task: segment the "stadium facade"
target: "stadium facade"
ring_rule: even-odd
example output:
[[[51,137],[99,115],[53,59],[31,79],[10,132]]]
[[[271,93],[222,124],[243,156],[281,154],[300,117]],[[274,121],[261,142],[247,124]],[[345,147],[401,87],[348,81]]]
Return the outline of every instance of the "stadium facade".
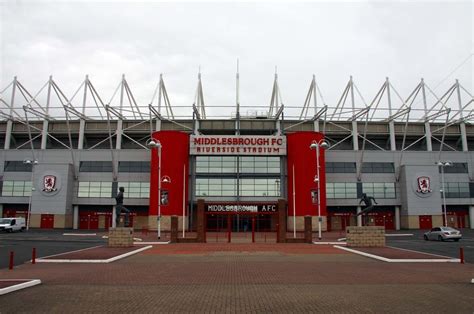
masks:
[[[195,230],[197,202],[204,203],[207,230],[247,231],[255,218],[257,230],[274,231],[278,222],[278,207],[284,205],[287,212],[287,231],[304,230],[304,216],[313,216],[313,230],[341,230],[350,225],[381,225],[389,229],[425,229],[444,224],[459,228],[474,228],[474,127],[471,123],[473,96],[457,81],[439,97],[422,79],[407,97],[403,98],[386,78],[374,98],[367,104],[351,77],[337,101],[328,106],[313,75],[303,106],[289,106],[282,103],[277,76],[274,81],[270,105],[264,107],[244,106],[239,103],[239,75],[234,106],[206,107],[200,75],[192,107],[173,107],[161,76],[150,103],[144,106],[137,103],[124,76],[107,104],[87,77],[71,97],[67,96],[51,77],[37,93],[31,92],[16,78],[1,91],[0,154],[0,214],[4,217],[25,216],[31,228],[107,229],[114,224],[114,197],[120,185],[125,187],[125,204],[132,212],[133,228],[169,229],[171,215],[179,216],[179,229]],[[364,215],[357,215],[363,208],[359,200],[364,192],[378,202],[374,210]]]

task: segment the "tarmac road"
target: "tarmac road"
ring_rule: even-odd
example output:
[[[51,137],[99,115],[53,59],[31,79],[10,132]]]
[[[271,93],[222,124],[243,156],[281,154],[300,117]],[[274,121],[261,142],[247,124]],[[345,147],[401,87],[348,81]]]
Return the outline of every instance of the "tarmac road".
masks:
[[[64,236],[63,233],[68,231],[45,231],[31,230],[27,232],[11,233],[0,233],[0,269],[4,268],[8,268],[10,251],[14,251],[14,266],[20,265],[31,260],[32,256],[32,249],[36,247],[36,254],[37,258],[95,246],[107,243],[99,236],[92,236],[88,237],[80,236]]]
[[[460,247],[464,248],[464,257],[466,263],[474,263],[474,230],[470,229],[463,229],[461,230],[463,237],[459,242],[449,241],[441,242],[443,241],[426,241],[422,238],[425,231],[421,230],[403,230],[396,233],[402,233],[413,234],[413,236],[393,237],[386,237],[386,245],[395,247],[412,250],[455,258],[459,258],[460,254]]]

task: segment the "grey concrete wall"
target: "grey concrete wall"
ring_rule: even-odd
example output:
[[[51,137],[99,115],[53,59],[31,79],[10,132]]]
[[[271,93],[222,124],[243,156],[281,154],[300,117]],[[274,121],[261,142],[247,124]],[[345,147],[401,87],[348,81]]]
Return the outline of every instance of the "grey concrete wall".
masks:
[[[396,199],[377,199],[380,205],[394,206],[401,205],[402,214],[408,215],[431,214],[441,212],[439,187],[440,181],[438,169],[434,164],[439,158],[438,152],[410,151],[403,153],[402,163],[405,167],[405,172],[398,183],[396,179],[397,173],[379,174],[372,174],[362,173],[360,182],[394,182],[396,186]],[[112,157],[110,150],[75,150],[76,172],[79,181],[113,181],[112,173],[86,173],[78,171],[80,161],[110,161]],[[430,168],[433,201],[430,198],[429,206],[425,200],[410,194],[410,189],[415,178],[411,175],[407,177],[407,166],[411,169],[422,169],[418,166]],[[67,150],[49,149],[47,150],[35,150],[35,156],[39,163],[35,168],[35,178],[42,174],[38,171],[47,164],[54,168],[56,164],[59,165],[72,164],[71,152]],[[31,173],[13,172],[3,172],[3,165],[5,160],[21,160],[33,158],[30,150],[0,150],[0,175],[4,176],[4,180],[30,180]],[[68,192],[73,204],[90,205],[115,205],[113,198],[77,198],[78,182],[67,179],[68,190],[72,185],[73,193]],[[115,161],[150,161],[150,152],[143,149],[125,149],[114,152]],[[394,162],[396,169],[400,158],[400,152],[378,151],[364,151],[364,162]],[[334,162],[360,162],[361,152],[329,150],[326,153],[326,160]],[[450,160],[454,162],[468,162],[471,173],[474,168],[474,152],[442,152],[442,160]],[[344,174],[327,174],[327,182],[358,182],[357,173],[346,173]],[[149,182],[149,173],[118,173],[118,181],[134,181]],[[328,206],[356,206],[360,200],[357,199],[328,199]],[[470,182],[470,174],[445,174],[446,182]],[[28,197],[0,197],[0,203],[28,203]],[[467,205],[474,204],[474,199],[469,198],[459,199],[451,199],[446,200],[448,205]],[[148,199],[128,199],[126,204],[148,206]],[[38,191],[34,192],[33,202],[35,204]],[[61,173],[71,173],[65,168],[61,168]],[[274,198],[261,198],[262,201],[276,200]],[[227,198],[216,198],[216,200],[230,200]],[[65,199],[61,203],[66,206]]]
[[[72,173],[72,169],[70,164],[50,163],[42,163],[34,166],[34,175],[32,196],[31,205],[31,213],[67,214],[72,213],[72,190],[74,183]],[[51,192],[44,191],[44,186],[43,181],[45,176],[51,175],[56,177],[56,190]]]
[[[400,185],[402,206],[401,211],[402,215],[426,215],[441,214],[441,205],[442,203],[440,189],[440,176],[438,166],[434,165],[408,165],[402,166]],[[417,178],[422,176],[430,177],[430,188],[431,192],[425,193],[418,193]]]

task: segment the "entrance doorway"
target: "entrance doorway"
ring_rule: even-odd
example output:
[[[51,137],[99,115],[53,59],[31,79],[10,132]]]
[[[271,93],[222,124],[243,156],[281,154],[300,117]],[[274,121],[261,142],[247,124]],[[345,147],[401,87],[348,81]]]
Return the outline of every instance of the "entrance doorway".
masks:
[[[432,216],[430,215],[420,215],[419,218],[419,228],[422,229],[431,229],[432,227]]]
[[[273,214],[245,213],[246,214],[228,213],[206,213],[206,238],[208,243],[219,242],[226,243],[252,243],[254,242],[263,243],[267,242],[272,243],[276,243],[277,221],[277,215]]]
[[[54,215],[52,214],[41,214],[41,217],[40,228],[45,229],[53,229],[54,227]]]

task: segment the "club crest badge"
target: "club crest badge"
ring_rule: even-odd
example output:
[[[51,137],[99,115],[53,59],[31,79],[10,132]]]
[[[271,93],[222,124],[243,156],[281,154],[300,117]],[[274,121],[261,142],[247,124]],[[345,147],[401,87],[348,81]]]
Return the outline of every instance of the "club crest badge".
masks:
[[[418,186],[417,192],[423,194],[431,193],[432,191],[430,188],[430,178],[426,176],[421,176],[417,178],[417,188]]]
[[[43,179],[43,191],[46,192],[53,192],[57,190],[56,185],[56,176],[52,175],[45,175]]]

